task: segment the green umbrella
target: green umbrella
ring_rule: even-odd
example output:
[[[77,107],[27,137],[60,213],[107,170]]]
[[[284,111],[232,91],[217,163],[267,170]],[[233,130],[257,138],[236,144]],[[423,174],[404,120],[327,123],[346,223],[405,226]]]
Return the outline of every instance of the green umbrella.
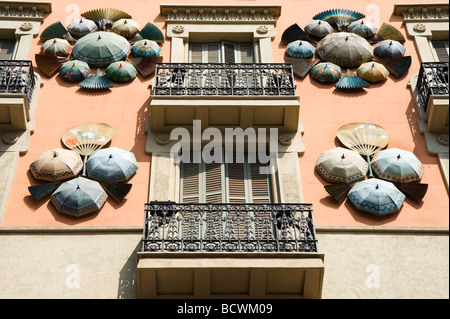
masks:
[[[117,61],[119,62],[114,62],[110,64],[106,70],[106,74],[108,78],[117,82],[127,82],[132,80],[136,77],[137,73],[137,71],[133,65],[131,63],[123,61]]]
[[[91,72],[91,71],[88,64],[82,61],[76,60],[71,60],[73,61],[68,61],[63,64],[59,69],[59,75],[65,80],[71,82],[79,82],[87,78]]]
[[[79,39],[75,44],[73,50],[73,55],[75,59],[83,61],[95,66],[104,66],[116,61],[123,59],[129,53],[130,45],[126,38],[112,32],[101,31],[88,34]]]

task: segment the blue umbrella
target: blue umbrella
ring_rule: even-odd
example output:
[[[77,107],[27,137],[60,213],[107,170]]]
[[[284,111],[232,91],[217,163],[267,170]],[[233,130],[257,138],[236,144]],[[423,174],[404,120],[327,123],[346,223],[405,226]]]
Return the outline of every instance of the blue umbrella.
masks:
[[[314,46],[312,46],[309,42],[300,40],[296,40],[296,41],[291,42],[287,45],[286,49],[286,53],[291,57],[296,58],[300,58],[305,59],[313,57],[315,50]]]
[[[387,58],[398,57],[403,56],[403,55],[406,50],[406,49],[399,41],[391,40],[384,40],[379,42],[378,42],[375,48],[374,49],[374,53],[380,57],[383,58]]]
[[[377,29],[374,24],[367,20],[358,20],[353,22],[347,27],[347,32],[354,33],[361,36],[365,38],[373,37],[376,33]]]
[[[111,183],[115,183],[127,181],[137,171],[138,167],[134,153],[115,147],[111,147],[109,148],[101,149],[92,154],[86,163],[86,171],[88,177],[100,182]]]

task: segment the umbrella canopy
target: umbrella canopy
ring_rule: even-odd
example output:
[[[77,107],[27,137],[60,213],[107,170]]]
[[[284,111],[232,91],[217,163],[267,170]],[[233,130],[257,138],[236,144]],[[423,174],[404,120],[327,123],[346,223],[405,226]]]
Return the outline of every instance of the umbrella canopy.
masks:
[[[374,50],[375,54],[382,58],[390,58],[403,56],[403,55],[406,50],[406,49],[399,41],[391,40],[385,40],[378,42]]]
[[[68,25],[68,30],[71,34],[76,36],[81,37],[90,33],[95,32],[98,28],[95,22],[89,19],[83,18],[75,20]]]
[[[327,22],[323,20],[313,20],[309,22],[308,22],[306,26],[305,25],[305,30],[308,34],[309,35],[320,39],[324,37],[329,34],[333,33],[333,27]]]
[[[59,212],[77,217],[96,212],[102,208],[108,196],[102,187],[99,182],[82,177],[78,177],[63,183],[57,188],[51,196],[51,201]]]
[[[83,163],[79,154],[71,150],[56,148],[41,153],[30,165],[30,170],[32,174],[36,179],[53,182],[65,180],[77,176],[83,168]]]
[[[324,179],[330,182],[343,182],[347,184],[364,179],[368,171],[368,164],[358,152],[343,148],[339,147],[321,153],[316,164],[316,169]]]
[[[296,40],[296,41],[291,42],[287,45],[286,49],[286,53],[291,57],[296,58],[300,58],[305,59],[310,58],[314,55],[315,51],[315,48],[309,42],[300,40]]]
[[[81,81],[87,78],[91,72],[88,64],[82,61],[76,60],[71,60],[73,61],[68,61],[63,64],[59,69],[59,74],[61,78],[67,81],[76,83]]]
[[[378,177],[388,181],[405,183],[406,182],[411,182],[418,181],[423,177],[424,166],[414,153],[396,148],[391,148],[389,149],[381,150],[375,154],[372,160],[372,167]]]
[[[321,82],[333,82],[338,80],[342,76],[341,69],[339,66],[333,63],[329,62],[323,62],[316,65],[312,68],[310,72],[312,77],[313,78]]]
[[[347,31],[351,33],[354,33],[365,38],[373,37],[376,33],[377,29],[373,23],[367,20],[358,20],[353,22],[347,27]]]
[[[107,77],[115,81],[120,82],[127,82],[132,80],[136,77],[137,73],[137,71],[135,67],[131,63],[123,61],[117,61],[119,62],[114,62],[110,64],[106,70],[106,73]]]
[[[317,43],[317,52],[322,60],[334,63],[342,67],[347,67],[351,68],[356,67],[372,59],[373,57],[373,49],[367,40],[357,34],[344,32],[342,32],[329,34]]]
[[[97,32],[88,34],[79,39],[74,45],[73,52],[75,59],[83,61],[95,66],[103,66],[122,59],[127,55],[130,49],[130,45],[126,38],[112,32],[99,31]]]
[[[45,55],[55,56],[60,57],[68,57],[72,51],[72,47],[68,41],[64,39],[56,38],[55,38],[45,41],[41,48],[41,53]]]
[[[364,80],[368,81],[369,82],[376,82],[385,80],[389,75],[389,71],[387,69],[383,64],[376,62],[368,62],[361,64],[361,65],[357,70],[357,75]]]
[[[116,147],[112,147],[99,150],[90,157],[86,164],[87,176],[100,182],[113,183],[126,181],[137,171],[138,167],[136,159],[133,153]]]
[[[400,210],[405,199],[405,195],[397,189],[393,183],[376,178],[372,178],[363,181],[357,182],[350,190],[347,196],[351,203],[359,210],[378,216],[383,216],[394,213]]]
[[[112,31],[124,37],[126,37],[130,38],[135,36],[139,31],[139,24],[135,21],[131,19],[127,18],[123,18],[116,21],[112,24]]]
[[[135,57],[155,57],[159,55],[161,51],[161,49],[157,43],[155,41],[144,39],[145,40],[140,40],[135,42],[133,46],[132,45],[131,50]]]

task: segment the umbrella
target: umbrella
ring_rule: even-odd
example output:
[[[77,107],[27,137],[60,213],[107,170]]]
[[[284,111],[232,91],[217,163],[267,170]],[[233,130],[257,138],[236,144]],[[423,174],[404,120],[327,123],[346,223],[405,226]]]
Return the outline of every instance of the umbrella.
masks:
[[[341,32],[337,33],[333,33],[326,36],[317,43],[317,52],[322,60],[334,63],[342,67],[347,67],[351,68],[356,67],[365,62],[370,61],[373,57],[373,49],[367,40],[360,36],[353,33]]]
[[[315,51],[315,48],[309,42],[300,40],[296,40],[296,41],[291,42],[287,45],[286,49],[286,53],[291,57],[296,58],[300,58],[305,59],[310,58],[314,55]]]
[[[83,61],[96,66],[103,66],[122,59],[127,55],[130,49],[130,43],[123,37],[112,32],[99,31],[85,35],[76,42],[73,49],[73,55],[75,59]]]
[[[359,20],[353,22],[347,27],[347,31],[351,33],[354,33],[365,38],[373,37],[376,33],[377,29],[373,23],[367,20]]]
[[[329,34],[333,33],[333,28],[328,22],[321,20],[313,20],[309,22],[308,22],[306,26],[305,25],[305,30],[308,34],[309,35],[318,38],[322,38]]]
[[[372,178],[363,181],[357,182],[350,190],[347,196],[351,203],[359,210],[378,216],[384,216],[399,211],[401,208],[405,199],[405,195],[397,189],[393,183],[376,178]]]
[[[375,54],[380,57],[383,58],[387,58],[398,57],[403,56],[403,55],[406,50],[406,49],[399,41],[391,40],[385,40],[378,42],[374,49]]]
[[[46,40],[42,46],[41,51],[42,54],[47,55],[59,57],[68,57],[72,51],[72,47],[68,41],[64,39],[54,38],[52,39]]]
[[[372,160],[372,167],[378,177],[388,181],[405,183],[406,182],[410,182],[419,181],[422,177],[424,169],[424,165],[420,161],[415,155],[414,153],[396,148],[392,148],[388,149],[382,150],[375,154]]]
[[[98,28],[95,22],[89,19],[83,18],[79,19],[78,21],[78,19],[72,22],[68,25],[68,30],[71,34],[76,36],[81,37],[90,33],[95,32]]]
[[[313,78],[321,82],[332,82],[336,81],[342,76],[341,69],[338,65],[330,62],[321,62],[313,67],[310,72],[312,77]]]
[[[383,64],[376,62],[368,62],[361,64],[361,65],[357,70],[357,75],[364,80],[368,81],[369,82],[376,82],[385,80],[389,75],[389,72]]]
[[[126,37],[130,38],[135,36],[139,31],[139,26],[137,22],[131,19],[125,18],[123,18],[116,21],[112,24],[112,31],[124,37]]]
[[[155,57],[159,55],[161,51],[161,49],[157,43],[155,41],[149,40],[143,39],[145,40],[140,40],[134,43],[134,44],[131,48],[131,50],[135,57]]]
[[[138,167],[134,153],[115,147],[109,147],[111,148],[101,149],[94,153],[89,159],[86,164],[87,176],[100,182],[113,183],[127,181],[137,171]]]
[[[65,80],[71,82],[79,82],[87,78],[91,72],[91,71],[88,64],[82,61],[76,60],[71,60],[73,61],[68,61],[63,64],[59,69],[59,75]]]
[[[368,164],[358,152],[340,147],[335,148],[321,153],[316,164],[316,169],[324,179],[330,182],[340,182],[349,183],[364,179],[368,171]]]
[[[60,181],[77,176],[83,168],[83,162],[79,154],[71,150],[56,148],[51,150],[43,152],[30,164],[30,170],[33,176],[37,179],[47,181]]]
[[[82,177],[78,177],[63,183],[57,188],[51,196],[51,201],[59,212],[77,217],[96,212],[102,208],[108,196],[102,187],[99,182]]]
[[[110,64],[106,70],[106,73],[107,77],[115,81],[120,82],[127,82],[132,80],[136,77],[137,73],[137,71],[135,67],[131,63],[122,61],[117,61],[119,62],[114,62]]]

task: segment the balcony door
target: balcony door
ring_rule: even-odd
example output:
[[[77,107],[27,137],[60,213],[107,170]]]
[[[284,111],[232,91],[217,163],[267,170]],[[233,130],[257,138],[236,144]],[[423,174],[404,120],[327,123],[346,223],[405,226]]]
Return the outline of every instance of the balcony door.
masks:
[[[189,45],[189,62],[192,63],[254,63],[253,44],[251,43],[235,43],[224,41],[214,43],[207,43],[203,44],[199,43],[193,43]]]
[[[13,57],[14,50],[16,45],[16,40],[1,40],[0,38],[0,60],[11,60]]]

